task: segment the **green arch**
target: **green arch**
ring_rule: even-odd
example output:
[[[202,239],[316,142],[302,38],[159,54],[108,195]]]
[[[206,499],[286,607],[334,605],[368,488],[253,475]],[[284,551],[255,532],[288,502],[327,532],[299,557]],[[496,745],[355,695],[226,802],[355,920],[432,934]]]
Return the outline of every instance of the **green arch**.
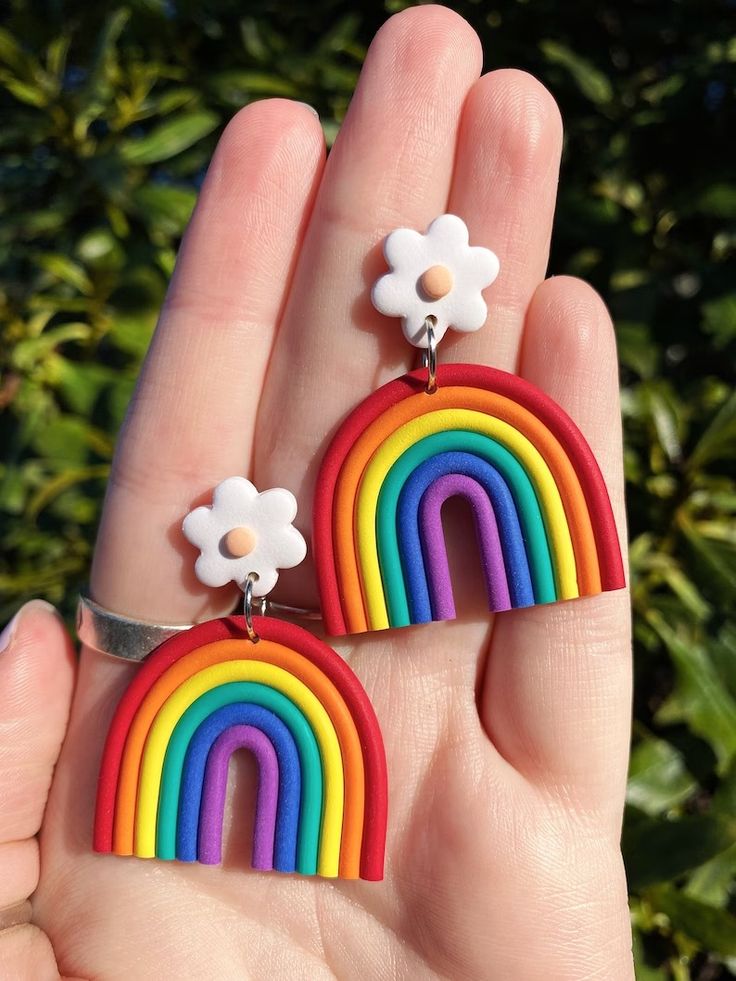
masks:
[[[174,729],[166,750],[157,815],[156,854],[163,859],[174,859],[176,855],[176,833],[181,780],[186,752],[190,742],[199,725],[215,711],[223,706],[237,702],[256,704],[270,710],[281,719],[293,735],[300,759],[301,773],[301,795],[297,852],[297,871],[303,874],[316,875],[323,801],[323,770],[318,745],[309,723],[300,709],[283,694],[263,684],[252,682],[230,682],[213,689],[196,699],[181,717]]]
[[[554,602],[558,595],[553,560],[540,503],[531,480],[525,469],[505,446],[485,435],[463,429],[427,435],[405,451],[396,461],[389,471],[379,494],[376,522],[378,555],[390,625],[394,627],[411,625],[396,530],[396,514],[398,499],[404,484],[416,467],[438,453],[450,451],[464,451],[475,454],[497,467],[509,486],[517,508],[528,556],[536,604]]]

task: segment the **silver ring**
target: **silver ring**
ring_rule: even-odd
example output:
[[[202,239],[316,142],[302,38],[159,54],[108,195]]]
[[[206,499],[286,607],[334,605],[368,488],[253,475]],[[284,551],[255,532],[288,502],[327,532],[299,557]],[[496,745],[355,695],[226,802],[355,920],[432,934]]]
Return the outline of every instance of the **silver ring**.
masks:
[[[427,337],[428,345],[422,356],[423,365],[427,370],[427,382],[425,388],[426,394],[434,394],[437,390],[437,381],[436,377],[437,369],[437,342],[434,328],[436,324],[436,319],[433,315],[429,315],[425,318],[424,327]]]
[[[177,624],[165,625],[127,617],[105,609],[86,596],[80,595],[78,603],[76,624],[77,634],[82,643],[98,652],[128,661],[139,662],[145,659],[156,647],[176,634],[190,628],[192,624]]]
[[[254,628],[252,620],[253,614],[253,585],[259,578],[256,573],[250,572],[247,577],[244,586],[244,592],[243,613],[248,636],[252,643],[257,644],[260,639]],[[261,615],[263,614],[264,602],[262,598],[261,603]]]
[[[76,628],[79,640],[88,647],[106,656],[132,662],[141,662],[156,648],[171,637],[196,625],[192,623],[182,624],[160,624],[125,616],[106,609],[80,593],[77,608]],[[290,606],[261,598],[252,598],[252,582],[250,588],[250,601],[251,613],[263,616],[273,612],[300,619],[321,620],[320,610]],[[245,615],[245,598],[243,609]]]

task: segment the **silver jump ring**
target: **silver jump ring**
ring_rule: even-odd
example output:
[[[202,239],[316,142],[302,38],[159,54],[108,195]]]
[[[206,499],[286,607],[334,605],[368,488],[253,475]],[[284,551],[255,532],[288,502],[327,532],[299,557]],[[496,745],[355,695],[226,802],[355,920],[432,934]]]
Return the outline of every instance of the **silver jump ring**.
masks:
[[[252,619],[253,615],[253,588],[254,584],[259,578],[257,574],[252,572],[246,577],[244,588],[244,598],[243,611],[246,628],[248,636],[252,643],[258,643],[260,639],[254,628]],[[261,601],[261,608],[263,605],[263,601]]]
[[[425,317],[424,326],[427,337],[428,345],[422,356],[423,365],[427,370],[427,382],[425,388],[427,394],[434,394],[437,390],[437,342],[434,329],[436,322],[436,318],[432,315]]]

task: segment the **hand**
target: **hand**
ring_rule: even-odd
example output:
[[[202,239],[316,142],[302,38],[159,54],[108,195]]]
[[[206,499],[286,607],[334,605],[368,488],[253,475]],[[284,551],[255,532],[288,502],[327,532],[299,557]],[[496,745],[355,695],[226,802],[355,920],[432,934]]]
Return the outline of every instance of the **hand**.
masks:
[[[368,690],[383,728],[391,780],[386,880],[381,884],[312,880],[251,872],[240,814],[250,813],[253,774],[239,759],[224,869],[102,856],[91,853],[93,798],[102,743],[116,702],[134,668],[83,650],[67,727],[75,660],[59,622],[43,605],[24,608],[0,663],[0,858],[6,923],[24,919],[22,901],[32,893],[32,922],[0,934],[0,961],[11,978],[67,976],[116,978],[427,977],[522,979],[630,978],[632,974],[625,880],[619,848],[629,732],[630,670],[628,598],[624,592],[507,613],[490,622],[472,577],[456,576],[459,621],[358,637],[338,645]],[[398,323],[377,315],[367,296],[382,268],[379,241],[397,225],[422,229],[446,209],[466,219],[473,243],[489,246],[501,257],[502,273],[488,293],[490,321],[480,333],[444,339],[440,360],[486,363],[517,372],[545,390],[576,419],[603,468],[623,537],[622,458],[614,334],[605,306],[588,285],[565,276],[544,281],[560,159],[561,122],[553,99],[535,79],[515,70],[482,76],[479,40],[462,18],[442,7],[416,7],[391,18],[376,37],[336,145],[327,163],[318,119],[302,104],[273,99],[248,106],[229,124],[214,156],[118,447],[94,561],[92,595],[108,608],[147,619],[184,622],[224,613],[234,600],[226,590],[207,591],[192,578],[193,552],[179,531],[183,515],[227,475],[250,474],[260,488],[285,485],[299,496],[301,529],[307,531],[316,469],[331,432],[357,401],[413,363]],[[283,577],[282,598],[305,605],[315,602],[313,568]],[[35,834],[41,828],[41,878]]]

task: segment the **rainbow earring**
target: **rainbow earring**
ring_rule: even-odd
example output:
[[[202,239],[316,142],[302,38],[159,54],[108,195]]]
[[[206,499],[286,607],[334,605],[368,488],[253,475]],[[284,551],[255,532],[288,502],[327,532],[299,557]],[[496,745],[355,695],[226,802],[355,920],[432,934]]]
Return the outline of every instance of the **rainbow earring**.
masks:
[[[212,506],[198,507],[183,522],[184,535],[201,551],[194,568],[201,582],[214,588],[235,580],[244,591],[244,615],[220,618],[174,633],[148,656],[120,700],[109,729],[100,769],[93,844],[97,852],[217,864],[221,861],[223,816],[229,760],[235,750],[246,747],[254,754],[259,770],[252,863],[255,869],[377,881],[383,877],[387,805],[386,761],[381,733],[372,705],[354,673],[337,653],[303,628],[252,611],[275,585],[279,569],[297,566],[306,555],[306,543],[293,524],[297,502],[291,493],[278,487],[261,493],[244,477],[232,477],[216,486]],[[97,607],[100,618],[111,615]]]
[[[625,579],[616,526],[604,480],[589,445],[571,418],[541,390],[513,374],[481,365],[461,364],[436,365],[437,345],[449,327],[465,332],[480,329],[488,313],[481,291],[498,276],[499,260],[489,249],[470,246],[467,227],[459,217],[447,214],[434,220],[424,235],[409,229],[398,229],[385,238],[384,254],[391,271],[374,283],[372,302],[385,316],[400,317],[407,341],[425,351],[425,367],[386,384],[355,409],[341,425],[326,452],[318,477],[314,511],[314,553],[326,632],[337,636],[455,618],[455,609],[440,511],[445,500],[456,495],[468,500],[473,509],[490,609],[498,611],[590,595],[624,587]]]

